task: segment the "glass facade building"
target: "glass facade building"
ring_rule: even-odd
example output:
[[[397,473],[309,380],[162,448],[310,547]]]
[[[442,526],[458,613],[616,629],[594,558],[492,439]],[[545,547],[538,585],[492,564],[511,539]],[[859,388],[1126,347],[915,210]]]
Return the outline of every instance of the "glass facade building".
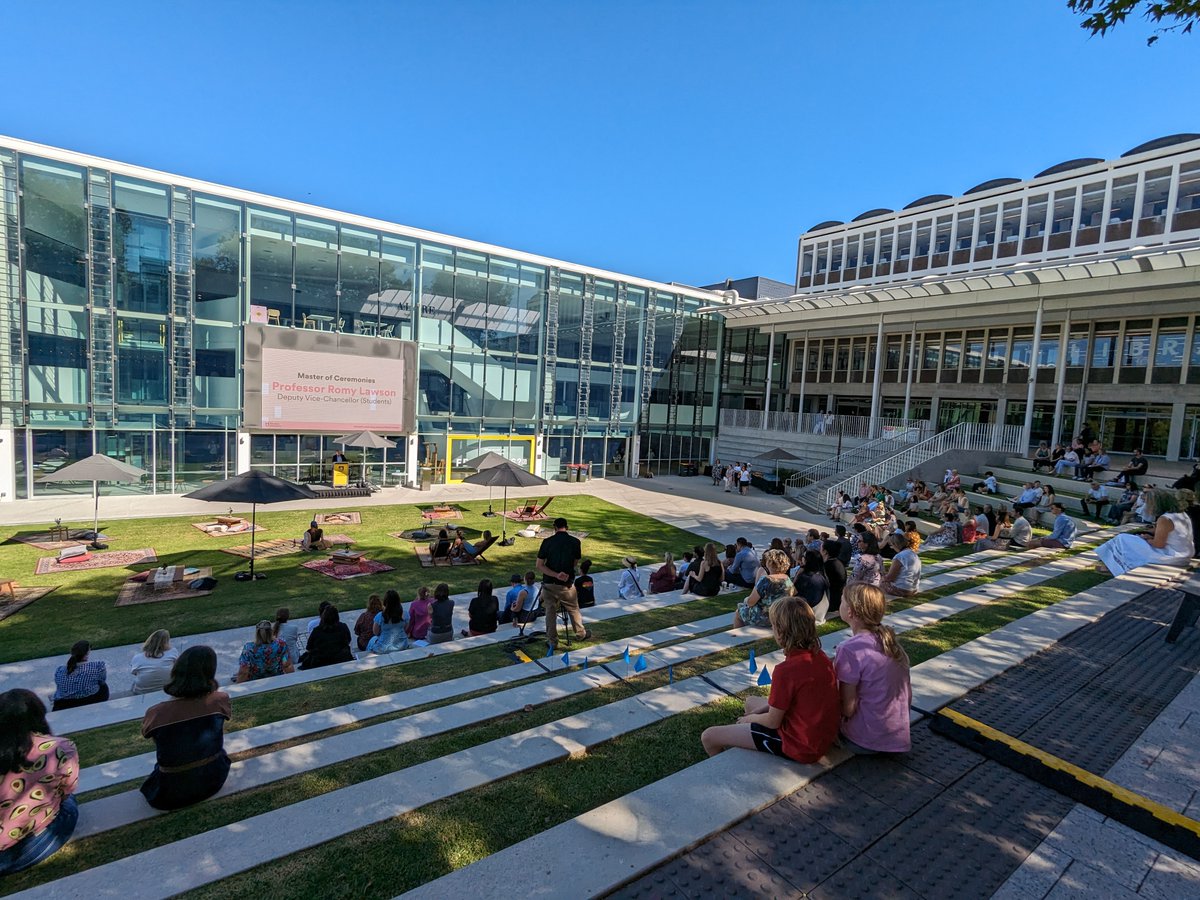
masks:
[[[366,461],[375,482],[413,483],[418,463],[429,462],[437,479],[459,478],[462,461],[488,449],[501,449],[552,479],[569,463],[591,463],[594,476],[607,474],[614,458],[652,460],[656,468],[707,457],[715,428],[721,319],[699,309],[723,302],[720,294],[603,271],[0,137],[0,492],[11,501],[73,488],[37,483],[38,475],[97,451],[150,471],[142,483],[116,489],[152,493],[180,493],[253,466],[298,480],[321,476],[338,433],[283,433],[247,427],[243,419],[245,325],[415,341],[419,360],[415,434],[394,435],[396,450],[367,452]]]

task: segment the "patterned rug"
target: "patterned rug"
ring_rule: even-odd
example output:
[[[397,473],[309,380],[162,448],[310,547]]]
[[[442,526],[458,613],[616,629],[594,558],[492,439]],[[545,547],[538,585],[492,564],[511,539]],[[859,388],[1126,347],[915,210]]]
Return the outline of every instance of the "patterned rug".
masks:
[[[289,538],[255,541],[253,554],[255,559],[286,555],[303,552],[299,539]],[[248,559],[251,557],[251,544],[222,548],[222,552]],[[326,535],[325,540],[332,545],[351,545],[355,542],[350,536],[343,534]]]
[[[343,513],[318,514],[314,517],[319,526],[334,525],[357,525],[361,524],[361,516],[359,512],[341,512]]]
[[[390,537],[411,541],[427,542],[437,537],[440,528],[435,526],[426,526],[420,529],[411,529],[400,532],[389,533]],[[479,529],[457,525],[455,529],[446,528],[452,537],[455,530],[462,530],[466,539],[474,543],[483,535]]]
[[[27,532],[13,535],[9,542],[21,542],[48,551],[55,551],[91,541],[92,529],[88,528],[69,529],[69,540],[51,540],[49,531]],[[101,532],[103,541],[109,541],[108,537],[103,535],[103,529]]]
[[[187,583],[198,578],[212,577],[212,567],[198,567],[194,573],[186,573],[182,582],[176,587],[157,592],[150,581],[140,582],[126,581],[119,590],[115,604],[118,607],[197,597],[212,593],[211,590],[196,591],[186,588]]]
[[[12,615],[34,602],[56,590],[58,586],[40,587],[25,587],[15,586],[15,599],[9,596],[7,588],[0,592],[0,621]]]
[[[503,516],[513,521],[525,522],[540,521],[549,518],[547,514],[539,513],[528,514],[521,510],[509,510],[502,513]]]
[[[461,508],[453,506],[436,506],[434,507],[419,507],[422,517],[431,521],[451,520],[462,519],[463,515]]]
[[[442,567],[474,565],[485,563],[485,559],[476,558],[468,560],[452,560],[445,557],[434,560],[428,545],[418,544],[413,547],[417,557],[422,567]]]
[[[345,580],[394,570],[392,566],[365,558],[353,563],[341,563],[327,558],[311,560],[302,564],[304,567],[339,580]]]
[[[193,527],[203,532],[210,537],[222,537],[230,535],[238,535],[254,533],[261,533],[267,530],[264,526],[259,526],[255,525],[252,527],[248,521],[243,519],[242,524],[246,527],[235,526],[231,526],[239,530],[223,531],[209,531],[209,529],[219,524],[215,521],[199,523],[191,523]]]
[[[156,561],[157,557],[153,548],[144,548],[136,550],[103,552],[92,553],[91,556],[79,562],[59,564],[55,557],[44,557],[39,559],[35,571],[35,575],[58,574],[75,571],[114,567],[123,567],[139,563]]]

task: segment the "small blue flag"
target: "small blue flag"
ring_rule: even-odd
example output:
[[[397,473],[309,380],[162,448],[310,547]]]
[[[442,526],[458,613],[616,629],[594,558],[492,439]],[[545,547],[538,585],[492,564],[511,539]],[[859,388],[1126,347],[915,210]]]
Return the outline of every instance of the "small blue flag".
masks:
[[[569,667],[571,664],[569,658],[569,653],[565,651],[561,658],[561,660],[564,666]]]
[[[766,666],[764,666],[757,680],[757,684],[761,686],[769,685],[773,682]]]
[[[668,668],[669,684],[673,684],[673,665],[669,665]]]
[[[631,662],[630,652],[628,646],[624,649],[623,657],[624,661],[627,665]]]
[[[585,656],[582,666],[582,670],[587,670],[588,666],[588,657]]]
[[[548,645],[546,654],[544,655],[548,658],[553,655],[554,649],[553,645]]]
[[[752,674],[758,671],[758,668],[756,660],[756,654],[754,649],[751,649],[749,653],[749,672]]]
[[[643,655],[639,655],[634,666],[634,672],[643,672],[649,667]]]

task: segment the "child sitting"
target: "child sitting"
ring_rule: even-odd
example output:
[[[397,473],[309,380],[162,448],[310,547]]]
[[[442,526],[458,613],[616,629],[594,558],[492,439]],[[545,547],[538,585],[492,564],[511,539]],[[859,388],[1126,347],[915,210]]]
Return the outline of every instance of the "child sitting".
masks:
[[[751,697],[745,702],[745,714],[734,724],[706,728],[701,738],[704,749],[711,756],[731,747],[759,750],[804,763],[816,762],[829,750],[837,734],[840,715],[836,679],[831,662],[821,648],[812,610],[807,603],[797,597],[784,597],[771,604],[769,616],[776,640],[785,652],[785,660],[773,669],[769,698]]]
[[[852,636],[838,647],[834,662],[841,693],[841,743],[853,752],[861,754],[906,752],[912,748],[909,727],[911,692],[908,657],[890,627],[881,624],[886,608],[886,598],[880,588],[860,583],[847,585],[842,597],[839,615],[851,628]]]

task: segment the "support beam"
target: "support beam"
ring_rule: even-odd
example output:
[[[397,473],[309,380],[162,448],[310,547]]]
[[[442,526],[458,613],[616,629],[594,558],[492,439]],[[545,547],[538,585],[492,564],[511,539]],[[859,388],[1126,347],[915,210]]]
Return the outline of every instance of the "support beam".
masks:
[[[1030,363],[1028,370],[1028,382],[1026,406],[1022,434],[1022,447],[1026,449],[1030,446],[1036,388],[1044,306],[1044,300],[1039,297],[1035,320]]]
[[[1066,311],[1066,316],[1061,328],[1060,337],[1060,345],[1055,378],[1056,390],[1054,415],[1051,444],[1060,442],[1062,438],[1063,407],[1065,383],[1065,368],[1070,331],[1071,313],[1069,306]]]
[[[799,396],[799,414],[797,419],[797,423],[802,423],[804,419],[805,394],[806,384],[807,362],[809,350],[809,333],[805,330],[803,342],[801,373]]]
[[[909,359],[906,376],[903,417],[906,421],[911,419],[910,413],[913,372],[916,362],[916,326],[915,321],[912,326],[909,341]],[[931,414],[931,420],[934,424],[934,430],[936,430],[936,416]]]
[[[876,439],[880,434],[878,421],[880,410],[881,400],[880,396],[883,365],[884,318],[881,313],[877,326],[877,330],[870,414],[869,439]]]
[[[763,411],[761,426],[763,430],[767,430],[771,403],[772,374],[775,340],[775,327],[772,325],[770,330],[766,366],[766,378],[764,394]]]

